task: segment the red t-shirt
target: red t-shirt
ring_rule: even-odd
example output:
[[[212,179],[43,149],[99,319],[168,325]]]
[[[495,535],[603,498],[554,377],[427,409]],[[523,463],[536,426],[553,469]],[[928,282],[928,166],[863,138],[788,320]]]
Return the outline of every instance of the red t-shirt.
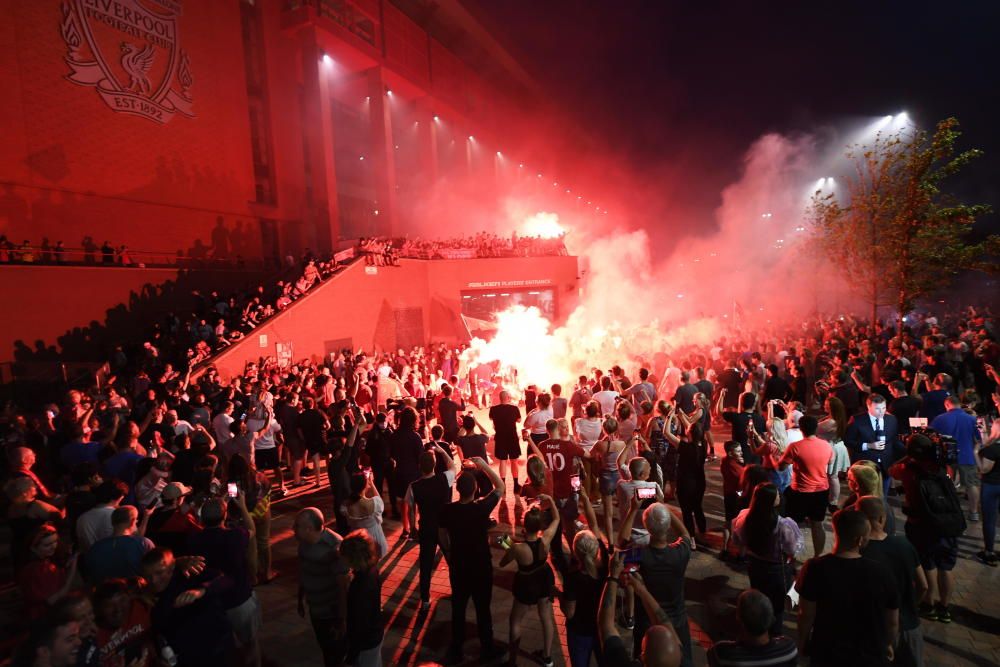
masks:
[[[797,492],[807,493],[825,491],[829,489],[829,483],[827,473],[829,463],[833,456],[832,446],[826,441],[815,436],[811,436],[796,442],[789,444],[780,460],[779,465],[786,462],[793,464],[791,488]]]
[[[562,499],[570,497],[573,493],[571,478],[576,472],[576,468],[573,464],[573,458],[578,457],[582,458],[586,456],[585,450],[574,442],[556,439],[549,439],[542,442],[538,447],[552,475],[553,485],[553,498]]]
[[[155,648],[151,639],[151,621],[149,608],[140,600],[133,598],[127,618],[121,627],[115,630],[110,630],[99,626],[96,639],[102,667],[125,667],[141,655],[144,649],[147,651],[147,666],[155,663]]]
[[[47,600],[65,585],[67,574],[66,570],[56,565],[49,560],[36,560],[29,561],[22,569],[16,578],[24,600],[27,614],[29,620],[34,620],[43,616],[47,610]]]
[[[720,469],[722,479],[723,495],[736,495],[739,488],[744,466],[734,458],[728,455],[724,455],[721,460]]]

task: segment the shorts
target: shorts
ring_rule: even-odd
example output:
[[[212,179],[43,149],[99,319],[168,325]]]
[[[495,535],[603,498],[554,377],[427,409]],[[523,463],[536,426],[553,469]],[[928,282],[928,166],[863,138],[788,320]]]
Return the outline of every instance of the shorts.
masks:
[[[291,454],[293,458],[302,458],[306,453],[306,447],[304,441],[297,436],[286,436],[285,441],[285,446]]]
[[[743,508],[742,505],[742,497],[736,494],[727,494],[723,496],[724,506],[725,523],[729,523],[735,519]]]
[[[328,443],[324,441],[314,441],[307,443],[306,447],[308,455],[313,456],[325,456],[329,454],[330,449]]]
[[[786,494],[786,516],[799,523],[803,522],[806,518],[816,522],[823,521],[826,515],[829,499],[829,491],[825,490],[813,492],[799,492],[789,488]]]
[[[254,454],[257,470],[277,470],[279,467],[278,447],[262,449],[256,449]]]
[[[508,441],[495,440],[494,451],[495,458],[499,460],[514,460],[521,458],[521,446],[519,440],[514,440],[512,443]]]
[[[547,433],[537,434],[532,433],[528,435],[533,443],[536,445],[540,445],[541,443],[546,441],[549,437]]]
[[[601,495],[612,496],[615,494],[620,477],[619,470],[605,470],[600,473],[599,484]],[[606,511],[610,511],[610,507],[604,510]]]
[[[979,473],[976,465],[964,465],[960,464],[957,465],[958,477],[961,484],[970,487],[979,487],[981,484]]]
[[[917,552],[922,567],[928,571],[938,569],[945,571],[952,571],[957,563],[958,546],[957,537],[942,537],[935,535],[928,535],[924,529],[917,525],[908,521],[905,525],[905,533],[907,538],[913,545]]]

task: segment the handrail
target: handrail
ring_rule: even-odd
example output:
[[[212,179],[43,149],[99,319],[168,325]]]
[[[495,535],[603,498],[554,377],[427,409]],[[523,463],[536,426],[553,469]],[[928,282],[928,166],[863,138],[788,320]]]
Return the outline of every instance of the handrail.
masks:
[[[206,356],[193,363],[191,376],[194,380],[210,368],[222,355],[238,347],[251,337],[254,331],[269,323],[300,302],[317,292],[319,288],[329,283],[344,272],[347,268],[356,263],[364,256],[355,254],[345,260],[337,262],[335,269],[332,273],[314,283],[308,291],[293,301],[285,308],[275,311],[271,316],[261,320],[247,332],[243,332],[241,337],[227,345],[215,348]]]
[[[268,265],[268,261],[261,258],[244,258],[240,256],[224,258],[207,256],[201,257],[187,256],[180,252],[172,252],[125,249],[123,254],[118,247],[111,253],[103,252],[100,246],[86,247],[65,247],[25,245],[13,245],[6,247],[0,246],[0,265],[41,266],[86,266],[110,268],[159,268],[163,267],[237,269],[259,269]]]

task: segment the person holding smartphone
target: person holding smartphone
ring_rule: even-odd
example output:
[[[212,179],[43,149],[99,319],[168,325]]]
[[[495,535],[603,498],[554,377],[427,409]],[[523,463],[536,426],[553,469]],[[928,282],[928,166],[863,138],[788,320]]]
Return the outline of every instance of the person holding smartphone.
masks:
[[[613,534],[612,527],[613,523],[612,516],[613,509],[612,500],[621,476],[619,471],[620,463],[626,451],[626,442],[619,437],[619,421],[609,416],[603,423],[604,438],[597,442],[591,452],[592,466],[599,471],[599,484],[604,514],[604,528],[607,535]]]
[[[579,484],[579,477],[574,462],[575,458],[583,458],[587,456],[585,450],[574,442],[559,438],[559,420],[549,419],[546,423],[548,438],[539,444],[529,439],[529,446],[534,454],[540,457],[552,474],[552,487],[555,504],[561,514],[560,529],[566,536],[570,545],[576,530],[576,520],[579,514],[579,487],[574,490],[572,478],[576,477]],[[562,563],[561,574],[565,574],[565,559],[554,559],[558,568]],[[561,538],[557,537],[553,541],[553,545]]]
[[[542,507],[554,507],[552,497],[541,493],[537,498],[542,502],[528,511],[524,517],[524,541],[509,544],[499,564],[501,568],[512,562],[517,563],[517,571],[514,576],[513,591],[514,600],[510,618],[509,651],[516,656],[520,644],[522,623],[530,607],[536,606],[543,631],[543,648],[539,657],[543,667],[550,667],[554,664],[551,655],[555,632],[555,623],[552,604],[555,579],[548,561],[549,549],[553,539],[558,535],[559,513],[550,513],[552,519],[545,525]]]

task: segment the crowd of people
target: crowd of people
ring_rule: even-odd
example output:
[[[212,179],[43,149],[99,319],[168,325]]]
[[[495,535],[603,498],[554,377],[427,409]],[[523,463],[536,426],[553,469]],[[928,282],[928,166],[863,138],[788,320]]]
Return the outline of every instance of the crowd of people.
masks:
[[[193,370],[216,353],[242,339],[258,326],[337,273],[342,266],[332,260],[320,260],[307,253],[297,277],[276,280],[273,284],[260,283],[248,288],[227,293],[218,291],[192,291],[188,312],[169,311],[162,319],[151,324],[146,339],[139,344],[131,346],[126,343],[115,348],[109,360],[109,368],[112,375],[141,373],[148,382],[148,371],[163,369],[168,376],[183,375],[183,369]]]
[[[308,619],[326,664],[380,665],[384,638],[381,585],[388,547],[382,521],[393,518],[419,547],[419,597],[426,610],[439,549],[449,565],[451,634],[443,659],[463,660],[468,601],[474,604],[482,660],[519,660],[524,629],[537,615],[543,642],[534,659],[552,665],[556,603],[563,613],[571,665],[691,665],[693,657],[684,583],[690,561],[711,554],[747,571],[751,585],[735,602],[740,633],[709,650],[710,665],[792,665],[804,654],[816,665],[922,664],[921,622],[949,623],[958,535],[981,523],[984,566],[996,566],[995,532],[1000,495],[1000,427],[995,323],[989,313],[970,310],[944,318],[911,317],[905,330],[852,320],[811,318],[792,334],[745,333],[581,375],[570,390],[528,387],[516,397],[495,368],[484,376],[464,366],[460,349],[442,345],[373,354],[345,349],[323,364],[255,362],[239,377],[222,379],[212,367],[199,374],[165,361],[153,343],[131,354],[119,348],[110,385],[69,391],[60,403],[6,407],[2,416],[6,513],[26,634],[15,664],[46,665],[259,664],[262,613],[255,589],[276,577],[270,558],[271,505],[292,488],[329,484],[332,505],[303,509],[294,519],[299,565],[299,614]],[[710,527],[703,508],[707,466],[718,465],[723,482],[725,523]],[[511,615],[498,627],[490,610],[496,570],[514,568]],[[495,511],[509,486],[526,510],[517,526],[499,525]],[[796,640],[786,637],[786,596],[793,584],[798,597]],[[828,552],[823,522],[832,513],[834,543]],[[805,526],[811,535],[812,557],[803,563]],[[898,500],[906,518],[902,532],[893,524]],[[507,626],[506,650],[495,639],[496,628]],[[732,434],[716,446],[711,428]]]
[[[6,235],[0,235],[0,264],[48,264],[59,265],[76,262],[93,265],[112,266],[132,266],[136,264],[127,245],[123,244],[114,247],[107,239],[100,247],[89,237],[85,237],[82,248],[67,248],[61,239],[53,244],[46,236],[38,246],[26,239],[19,245],[8,239]]]
[[[549,238],[537,236],[520,236],[515,233],[508,237],[490,233],[481,232],[474,235],[444,239],[402,238],[364,238],[359,240],[359,247],[369,265],[397,265],[399,257],[414,259],[436,259],[555,256],[568,254],[563,236]]]

